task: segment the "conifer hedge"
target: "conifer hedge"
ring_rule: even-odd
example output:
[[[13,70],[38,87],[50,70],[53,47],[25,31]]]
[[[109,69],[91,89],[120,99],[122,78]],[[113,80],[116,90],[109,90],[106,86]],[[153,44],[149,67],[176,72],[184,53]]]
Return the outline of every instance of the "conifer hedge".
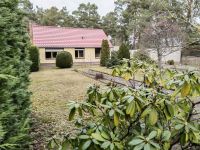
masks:
[[[29,56],[30,60],[32,63],[30,67],[31,72],[34,72],[39,71],[40,60],[39,59],[39,49],[35,46],[30,46],[29,49]]]
[[[100,47],[102,47],[101,51],[100,64],[102,66],[106,66],[107,63],[110,57],[110,53],[109,44],[107,40],[103,40],[102,42],[102,46]]]
[[[1,0],[0,3],[0,59],[0,149],[17,150],[28,149],[29,144],[29,120],[30,108],[29,110],[30,102],[30,94],[27,89],[28,88],[29,80],[28,76],[29,74],[30,63],[28,59],[28,52],[27,48],[29,45],[29,38],[27,32],[27,26],[24,21],[24,14],[20,9],[18,0]]]
[[[119,49],[118,54],[118,58],[120,59],[127,58],[125,59],[130,59],[130,54],[129,49],[126,44],[122,43],[122,44]]]

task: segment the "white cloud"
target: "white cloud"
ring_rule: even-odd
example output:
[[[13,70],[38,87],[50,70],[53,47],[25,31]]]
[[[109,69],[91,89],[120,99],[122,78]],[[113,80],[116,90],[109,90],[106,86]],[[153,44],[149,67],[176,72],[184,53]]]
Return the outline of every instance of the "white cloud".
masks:
[[[49,8],[53,6],[55,6],[59,8],[65,7],[69,10],[68,11],[72,12],[73,10],[77,9],[80,3],[85,3],[89,2],[91,3],[95,3],[98,7],[99,14],[103,16],[104,15],[109,12],[114,10],[114,0],[29,0],[35,5],[33,6],[38,6],[44,8]]]

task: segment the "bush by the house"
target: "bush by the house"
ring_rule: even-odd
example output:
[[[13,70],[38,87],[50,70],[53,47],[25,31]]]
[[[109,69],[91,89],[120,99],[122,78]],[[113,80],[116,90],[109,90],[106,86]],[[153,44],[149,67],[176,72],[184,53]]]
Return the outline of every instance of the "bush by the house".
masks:
[[[118,58],[122,60],[123,58],[130,59],[130,54],[129,49],[127,45],[123,43],[120,47],[118,53]]]
[[[30,68],[31,72],[34,72],[39,70],[40,61],[39,58],[39,49],[35,46],[31,46],[29,49],[29,56],[30,60],[32,63]]]
[[[24,14],[18,5],[20,4],[18,0],[9,1],[7,0],[1,0],[0,5],[0,12],[1,16],[0,27],[0,40],[1,38],[0,47],[0,150],[20,150],[29,149],[30,142],[29,133],[29,127],[30,125],[29,120],[30,112],[30,94],[28,91],[30,64],[30,62],[28,59],[28,46],[30,42],[27,32],[26,25],[24,21]]]
[[[174,65],[175,64],[174,60],[168,60],[167,63],[169,65]]]
[[[155,61],[151,59],[148,53],[149,52],[147,52],[143,50],[139,50],[135,52],[133,56],[133,59],[136,59],[147,62],[152,63]]]
[[[106,66],[106,64],[110,57],[110,50],[108,40],[103,40],[102,42],[102,46],[100,47],[102,47],[101,51],[100,64],[102,66]]]
[[[120,64],[120,59],[118,57],[118,52],[116,51],[112,51],[111,53],[111,57],[108,61],[106,65],[108,68],[115,66]]]
[[[73,64],[73,60],[72,56],[69,52],[63,51],[61,52],[59,52],[56,57],[56,66],[60,68],[71,68]]]

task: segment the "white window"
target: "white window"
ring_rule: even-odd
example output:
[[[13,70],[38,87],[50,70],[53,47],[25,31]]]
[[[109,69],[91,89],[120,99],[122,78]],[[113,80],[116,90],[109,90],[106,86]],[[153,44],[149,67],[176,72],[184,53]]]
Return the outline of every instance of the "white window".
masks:
[[[60,49],[52,48],[45,48],[45,58],[48,59],[55,59],[57,55],[57,53],[64,50],[65,49],[62,49],[58,48]]]
[[[83,48],[75,48],[75,58],[78,59],[84,59],[85,55],[85,49]]]

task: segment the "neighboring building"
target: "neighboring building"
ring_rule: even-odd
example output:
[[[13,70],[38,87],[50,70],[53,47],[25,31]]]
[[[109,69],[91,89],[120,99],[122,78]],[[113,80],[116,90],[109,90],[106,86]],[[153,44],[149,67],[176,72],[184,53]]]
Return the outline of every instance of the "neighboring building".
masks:
[[[62,51],[66,51],[70,52],[72,56],[75,63],[99,63],[100,61],[100,54],[102,41],[103,39],[107,39],[108,41],[108,38],[105,33],[102,29],[98,29],[78,28],[70,28],[60,27],[46,26],[42,26],[34,24],[32,24],[30,28],[32,43],[39,48],[40,52],[40,62],[43,63],[55,63],[55,59],[58,52]],[[112,45],[109,41],[110,48],[112,48]]]
[[[177,48],[177,51],[176,48],[172,48],[175,50],[173,51],[172,52],[165,55],[164,53],[164,56],[162,58],[162,62],[165,63],[169,60],[174,60],[174,62],[179,63],[181,62],[181,48]],[[154,51],[150,49],[145,49],[151,58],[152,59],[156,61],[158,60],[157,53]],[[133,56],[135,52],[139,51],[137,50],[130,50],[131,57],[132,56]]]

